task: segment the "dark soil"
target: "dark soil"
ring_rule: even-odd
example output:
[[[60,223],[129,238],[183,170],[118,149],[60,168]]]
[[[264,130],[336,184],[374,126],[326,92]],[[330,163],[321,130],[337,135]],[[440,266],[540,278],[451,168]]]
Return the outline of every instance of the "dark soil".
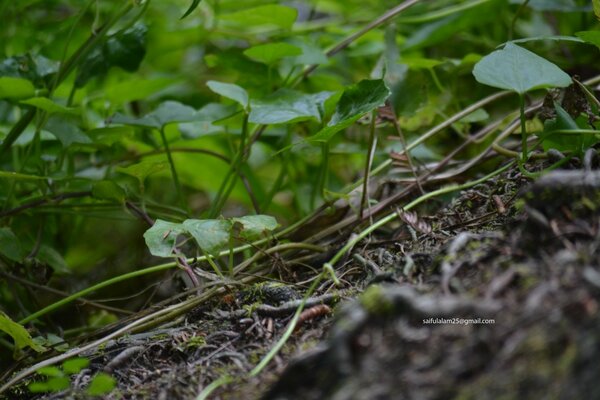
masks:
[[[160,329],[117,339],[86,355],[91,360],[90,367],[73,378],[72,390],[43,398],[85,398],[81,390],[97,370],[110,372],[118,379],[118,388],[107,398],[148,399],[193,399],[212,382],[225,375],[234,375],[239,381],[216,388],[209,398],[229,399],[600,399],[600,388],[596,382],[600,374],[600,265],[600,172],[576,168],[554,172],[532,184],[515,168],[484,184],[459,194],[454,201],[431,215],[407,213],[402,222],[374,235],[368,243],[361,243],[337,270],[344,287],[336,288],[330,281],[321,285],[313,304],[327,303],[333,311],[318,305],[262,374],[248,379],[247,375],[282,335],[293,313],[296,304],[308,282],[295,287],[277,284],[257,285],[212,301]],[[13,398],[28,398],[14,391]],[[298,280],[312,275],[299,273]]]

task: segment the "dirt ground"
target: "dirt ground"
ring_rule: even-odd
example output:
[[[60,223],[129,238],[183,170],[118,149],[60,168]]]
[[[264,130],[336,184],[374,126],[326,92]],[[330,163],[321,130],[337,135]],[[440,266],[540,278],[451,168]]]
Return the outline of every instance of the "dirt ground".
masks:
[[[300,284],[263,283],[226,294],[155,330],[125,336],[84,355],[91,360],[90,366],[74,377],[71,391],[33,397],[20,387],[9,398],[77,399],[96,371],[110,372],[119,382],[109,399],[194,399],[203,388],[223,376],[233,376],[236,380],[215,389],[208,398],[228,399],[600,399],[600,389],[596,382],[600,374],[600,265],[600,172],[595,170],[596,159],[590,157],[583,166],[575,162],[532,183],[516,167],[486,183],[461,193],[449,204],[438,203],[416,213],[406,213],[401,221],[373,234],[369,241],[360,243],[337,268],[342,287],[325,282],[317,290],[299,327],[265,371],[253,378],[247,376],[285,330],[312,274],[310,268],[319,268],[319,260],[307,260],[307,271],[286,276]]]

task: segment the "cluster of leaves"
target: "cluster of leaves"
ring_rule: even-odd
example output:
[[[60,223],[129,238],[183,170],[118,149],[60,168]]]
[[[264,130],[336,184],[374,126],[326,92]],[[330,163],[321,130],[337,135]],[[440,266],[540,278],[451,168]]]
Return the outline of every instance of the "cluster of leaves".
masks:
[[[94,1],[57,0],[1,3],[0,12],[4,17],[0,32],[0,274],[17,275],[33,283],[52,286],[70,274],[81,286],[158,261],[147,254],[173,258],[179,235],[193,238],[202,252],[213,254],[232,246],[233,239],[252,240],[277,227],[273,214],[285,225],[304,216],[326,201],[334,201],[364,170],[369,154],[369,130],[360,122],[389,101],[402,131],[411,139],[490,92],[483,84],[516,92],[523,103],[525,94],[538,89],[570,85],[568,72],[596,68],[600,41],[598,2],[570,0],[520,1],[488,0],[419,2],[387,24],[361,31],[364,26],[389,11],[390,5],[376,0],[341,0],[295,2],[293,7],[272,1],[128,1],[116,0]],[[585,115],[571,115],[555,104],[556,115],[536,132],[544,141],[544,147],[579,152],[598,141],[595,134],[578,133],[591,126]],[[481,110],[452,125],[447,131],[415,149],[413,155],[421,162],[436,160],[474,131],[517,105],[509,99],[495,109]],[[30,297],[27,287],[0,281],[0,304],[17,321],[50,300]],[[378,126],[379,145],[374,152],[375,163],[387,159],[389,152],[403,149],[393,126]],[[0,329],[13,336],[17,348],[34,345],[28,332],[2,313]],[[149,218],[158,221],[146,232]],[[534,42],[536,54],[525,49]],[[506,43],[513,36],[526,38]]]
[[[55,366],[49,366],[41,368],[37,371],[39,375],[46,377],[46,379],[41,381],[33,382],[28,385],[29,390],[33,393],[61,392],[70,387],[71,383],[69,377],[71,375],[77,374],[89,365],[89,360],[86,358],[73,358],[63,362],[60,368]],[[106,373],[100,372],[93,377],[85,390],[85,394],[91,396],[100,396],[108,393],[112,391],[116,383],[114,378]]]

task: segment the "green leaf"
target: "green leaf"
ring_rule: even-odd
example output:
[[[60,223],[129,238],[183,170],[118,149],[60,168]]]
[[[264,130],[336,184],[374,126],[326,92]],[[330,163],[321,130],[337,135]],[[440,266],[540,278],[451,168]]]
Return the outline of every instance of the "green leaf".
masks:
[[[0,253],[9,259],[18,262],[22,261],[26,254],[25,250],[22,247],[20,241],[16,235],[12,231],[9,227],[2,227],[0,230]]]
[[[63,371],[59,368],[55,366],[48,366],[40,368],[36,371],[39,375],[43,375],[49,377],[60,377],[64,376],[64,375]]]
[[[516,92],[522,95],[531,90],[554,87],[565,87],[571,84],[571,78],[554,64],[521,47],[508,42],[504,49],[497,50],[481,59],[474,67],[473,74],[478,82],[491,86]]]
[[[253,240],[262,236],[263,235],[276,229],[279,225],[274,217],[266,215],[251,215],[237,218],[232,218],[232,223],[240,223],[242,227],[239,235],[244,239],[249,240]]]
[[[173,251],[176,245],[178,236],[186,232],[186,230],[182,224],[169,222],[163,220],[157,219],[154,225],[143,234],[147,246],[149,249],[152,255],[160,257],[174,257]]]
[[[50,117],[50,118],[45,126],[45,130],[51,132],[62,144],[66,149],[73,144],[91,144],[92,142],[90,138],[79,128],[73,120],[65,117],[57,116]]]
[[[248,109],[249,99],[248,93],[241,87],[237,85],[233,84],[214,81],[210,80],[212,81],[207,81],[206,85],[215,93],[235,101],[240,104],[246,110]]]
[[[270,4],[221,15],[219,19],[226,24],[246,28],[254,29],[258,28],[275,29],[290,29],[297,17],[297,11],[295,8],[274,4]]]
[[[122,104],[136,100],[145,99],[174,83],[176,81],[171,78],[165,78],[145,79],[136,78],[122,82],[109,86],[103,90],[104,95],[113,106]]]
[[[125,167],[117,167],[117,171],[137,178],[140,183],[143,183],[147,177],[153,174],[163,171],[169,167],[169,163],[166,161],[159,161],[145,160],[138,163]]]
[[[596,17],[596,18],[600,20],[600,0],[592,0],[593,10]]]
[[[44,86],[52,79],[54,74],[58,71],[59,62],[48,59],[40,55],[33,56],[29,54],[24,55],[19,55],[4,59],[0,64],[0,76],[12,77],[17,78],[22,78],[31,81],[36,86]]]
[[[93,378],[90,384],[86,390],[86,393],[92,396],[100,396],[108,393],[112,391],[116,385],[116,382],[114,378],[106,373],[100,372]]]
[[[310,119],[320,122],[321,118],[320,108],[325,100],[331,96],[334,92],[322,92],[314,94],[306,94],[289,89],[281,89],[267,98],[259,100],[253,100],[251,103],[251,111],[249,117],[249,121],[253,123],[268,124],[276,124],[297,122]]]
[[[146,39],[147,27],[142,24],[138,24],[130,28],[116,33],[108,38],[103,46],[94,49],[81,64],[75,82],[77,87],[83,87],[92,77],[105,75],[112,66],[120,67],[126,71],[131,72],[136,71],[145,55]]]
[[[32,82],[26,79],[14,77],[0,77],[0,99],[20,99],[27,98],[31,97],[35,95],[35,88]]]
[[[183,19],[189,15],[197,8],[201,1],[202,0],[193,0],[191,5],[190,6],[180,19]]]
[[[230,230],[232,225],[230,220],[212,219],[199,220],[197,219],[189,219],[183,222],[183,225],[187,231],[194,238],[201,249],[210,254],[216,254],[228,245],[230,236]]]
[[[97,199],[104,200],[111,200],[116,201],[123,204],[126,196],[124,189],[111,180],[104,180],[94,183],[92,187],[92,196]]]
[[[243,52],[246,56],[254,60],[265,64],[270,65],[285,57],[302,55],[302,51],[299,47],[283,42],[279,42],[277,43],[270,43],[256,46],[249,48]]]
[[[45,111],[51,114],[58,113],[63,114],[78,115],[79,113],[77,109],[63,106],[45,97],[35,97],[19,102],[22,104],[30,105]]]
[[[334,114],[326,127],[308,139],[311,142],[318,142],[329,141],[334,134],[342,130],[356,122],[360,117],[376,108],[384,105],[386,100],[391,93],[383,80],[364,80],[345,89],[338,103]]]
[[[68,274],[71,272],[66,263],[64,259],[58,251],[51,247],[45,244],[42,244],[35,258],[42,263],[51,267],[55,273],[60,274]]]
[[[70,382],[69,378],[64,376],[58,377],[53,377],[44,382],[34,382],[28,385],[28,389],[33,393],[55,392],[59,392],[66,389],[70,387]]]
[[[543,140],[542,144],[545,151],[552,149],[556,149],[560,151],[569,151],[577,153],[593,144],[596,140],[593,136],[580,134],[564,134],[553,132],[559,130],[575,130],[580,129],[575,120],[557,103],[554,104],[556,112],[556,118],[550,120],[546,120],[544,124],[544,132],[541,136]]]
[[[6,333],[11,336],[15,344],[16,350],[22,349],[26,347],[30,347],[37,352],[41,352],[47,350],[43,347],[34,342],[29,333],[23,326],[15,322],[7,316],[4,312],[0,311],[0,330]]]
[[[599,48],[600,48],[600,31],[582,31],[580,32],[576,32],[575,35],[580,38],[584,40],[585,42],[590,43],[594,45]]]
[[[171,123],[193,121],[196,117],[196,111],[191,107],[175,101],[166,101],[161,103],[157,109],[146,115],[140,118],[131,117],[120,114],[116,114],[112,119],[111,123],[118,123],[126,125],[146,127],[150,128],[161,129],[165,126]]]
[[[80,372],[80,371],[88,366],[90,362],[88,358],[78,357],[67,360],[62,364],[62,368],[65,373],[70,374],[75,374]]]

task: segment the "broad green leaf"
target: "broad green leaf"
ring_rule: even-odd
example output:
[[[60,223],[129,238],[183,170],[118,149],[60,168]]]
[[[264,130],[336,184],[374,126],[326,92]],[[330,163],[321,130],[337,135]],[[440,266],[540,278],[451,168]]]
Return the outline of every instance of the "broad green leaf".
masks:
[[[31,97],[35,95],[35,88],[33,84],[29,80],[21,78],[13,77],[0,77],[0,99],[20,99],[27,98]]]
[[[600,0],[592,0],[593,10],[596,17],[596,18],[600,20]]]
[[[237,218],[232,218],[232,223],[240,223],[242,227],[239,233],[241,237],[247,240],[253,240],[265,234],[274,230],[278,227],[277,221],[274,217],[266,215],[250,215]]]
[[[306,94],[288,89],[281,89],[272,95],[264,99],[251,101],[251,111],[249,117],[249,121],[253,123],[268,124],[276,124],[296,122],[311,119],[320,122],[321,118],[320,108],[325,100],[333,94],[332,92],[322,92],[314,94]]]
[[[308,139],[311,142],[316,142],[329,141],[334,134],[346,128],[356,122],[360,117],[376,108],[384,105],[386,100],[391,93],[383,80],[364,80],[345,89],[338,103],[334,114],[326,127]]]
[[[230,237],[231,221],[219,219],[207,219],[203,220],[193,219],[189,219],[183,222],[183,225],[189,234],[194,238],[201,249],[210,254],[216,254],[228,245]]]
[[[45,111],[51,114],[57,113],[74,115],[78,115],[79,113],[77,109],[63,106],[45,97],[35,97],[19,102],[22,104],[30,105]]]
[[[543,140],[542,144],[545,151],[553,148],[562,151],[571,151],[577,153],[595,143],[596,139],[591,135],[555,133],[554,131],[560,130],[575,130],[580,129],[575,120],[557,103],[555,102],[556,118],[550,120],[546,120],[544,124],[544,132],[541,136]]]
[[[504,49],[497,50],[481,59],[474,67],[473,74],[478,82],[491,86],[516,92],[522,95],[531,90],[554,87],[565,87],[571,85],[571,78],[554,64],[521,47],[508,42]]]
[[[169,167],[169,163],[166,161],[159,161],[145,160],[138,163],[125,167],[119,167],[116,169],[117,171],[134,177],[138,179],[140,183],[143,183],[147,177],[151,175],[165,170]]]
[[[20,241],[16,235],[12,231],[9,227],[2,227],[0,230],[0,253],[12,261],[21,262],[26,255],[26,253],[22,247]]]
[[[66,148],[76,143],[81,144],[91,144],[92,142],[90,138],[78,127],[74,121],[65,117],[55,116],[50,118],[45,126],[45,130],[51,132],[55,137],[59,139],[63,146]]]
[[[248,94],[245,89],[237,85],[233,84],[214,81],[207,81],[206,85],[209,87],[211,91],[229,99],[233,100],[242,105],[242,107],[247,111],[249,103],[249,98]]]
[[[244,28],[271,28],[290,29],[297,17],[297,11],[295,8],[274,4],[269,4],[222,15],[218,18],[228,25],[233,25]]]
[[[0,330],[11,336],[14,342],[16,350],[22,349],[26,347],[30,347],[37,352],[41,352],[47,350],[43,347],[34,342],[29,333],[23,326],[15,322],[7,315],[4,312],[0,311]]]
[[[93,396],[100,396],[108,393],[112,391],[116,385],[116,380],[111,376],[105,373],[100,372],[93,378],[90,384],[86,390],[86,394]]]
[[[133,101],[134,100],[145,99],[159,91],[167,87],[175,82],[175,80],[171,78],[165,78],[145,79],[136,78],[109,86],[103,90],[104,96],[110,101],[112,105],[118,105]]]
[[[62,368],[65,373],[70,374],[74,374],[79,373],[82,369],[87,367],[90,362],[88,358],[78,357],[67,360],[62,364]]]
[[[154,225],[143,234],[147,246],[149,249],[152,255],[160,257],[174,257],[173,251],[176,245],[178,236],[186,232],[185,228],[180,224],[157,219]]]
[[[42,244],[35,258],[40,262],[51,267],[55,273],[60,274],[68,274],[71,272],[68,267],[64,259],[60,253],[55,249],[45,244]]]
[[[92,194],[94,198],[102,200],[111,200],[123,203],[126,195],[124,190],[118,185],[114,182],[110,180],[105,180],[94,183],[92,190]]]
[[[146,115],[140,118],[131,117],[120,114],[116,114],[112,119],[112,123],[117,123],[126,125],[146,127],[158,129],[161,129],[168,124],[179,122],[193,121],[196,116],[196,111],[191,107],[175,101],[166,101],[161,103],[157,109]]]
[[[146,36],[147,28],[142,24],[136,24],[136,25],[123,31],[120,31],[109,37],[103,45],[92,50],[85,60],[81,64],[75,81],[76,87],[83,87],[92,77],[105,75],[112,66],[120,67],[126,71],[131,72],[136,71],[145,55],[146,49]]]
[[[600,31],[583,31],[575,33],[576,36],[584,40],[585,42],[590,43],[594,45],[599,48],[600,48]]]
[[[256,46],[249,48],[243,52],[246,56],[254,60],[265,64],[270,65],[285,57],[302,55],[302,51],[299,47],[283,42],[279,42],[277,43],[270,43]]]
[[[180,19],[183,19],[189,15],[197,8],[201,1],[202,0],[193,0],[190,6]]]

